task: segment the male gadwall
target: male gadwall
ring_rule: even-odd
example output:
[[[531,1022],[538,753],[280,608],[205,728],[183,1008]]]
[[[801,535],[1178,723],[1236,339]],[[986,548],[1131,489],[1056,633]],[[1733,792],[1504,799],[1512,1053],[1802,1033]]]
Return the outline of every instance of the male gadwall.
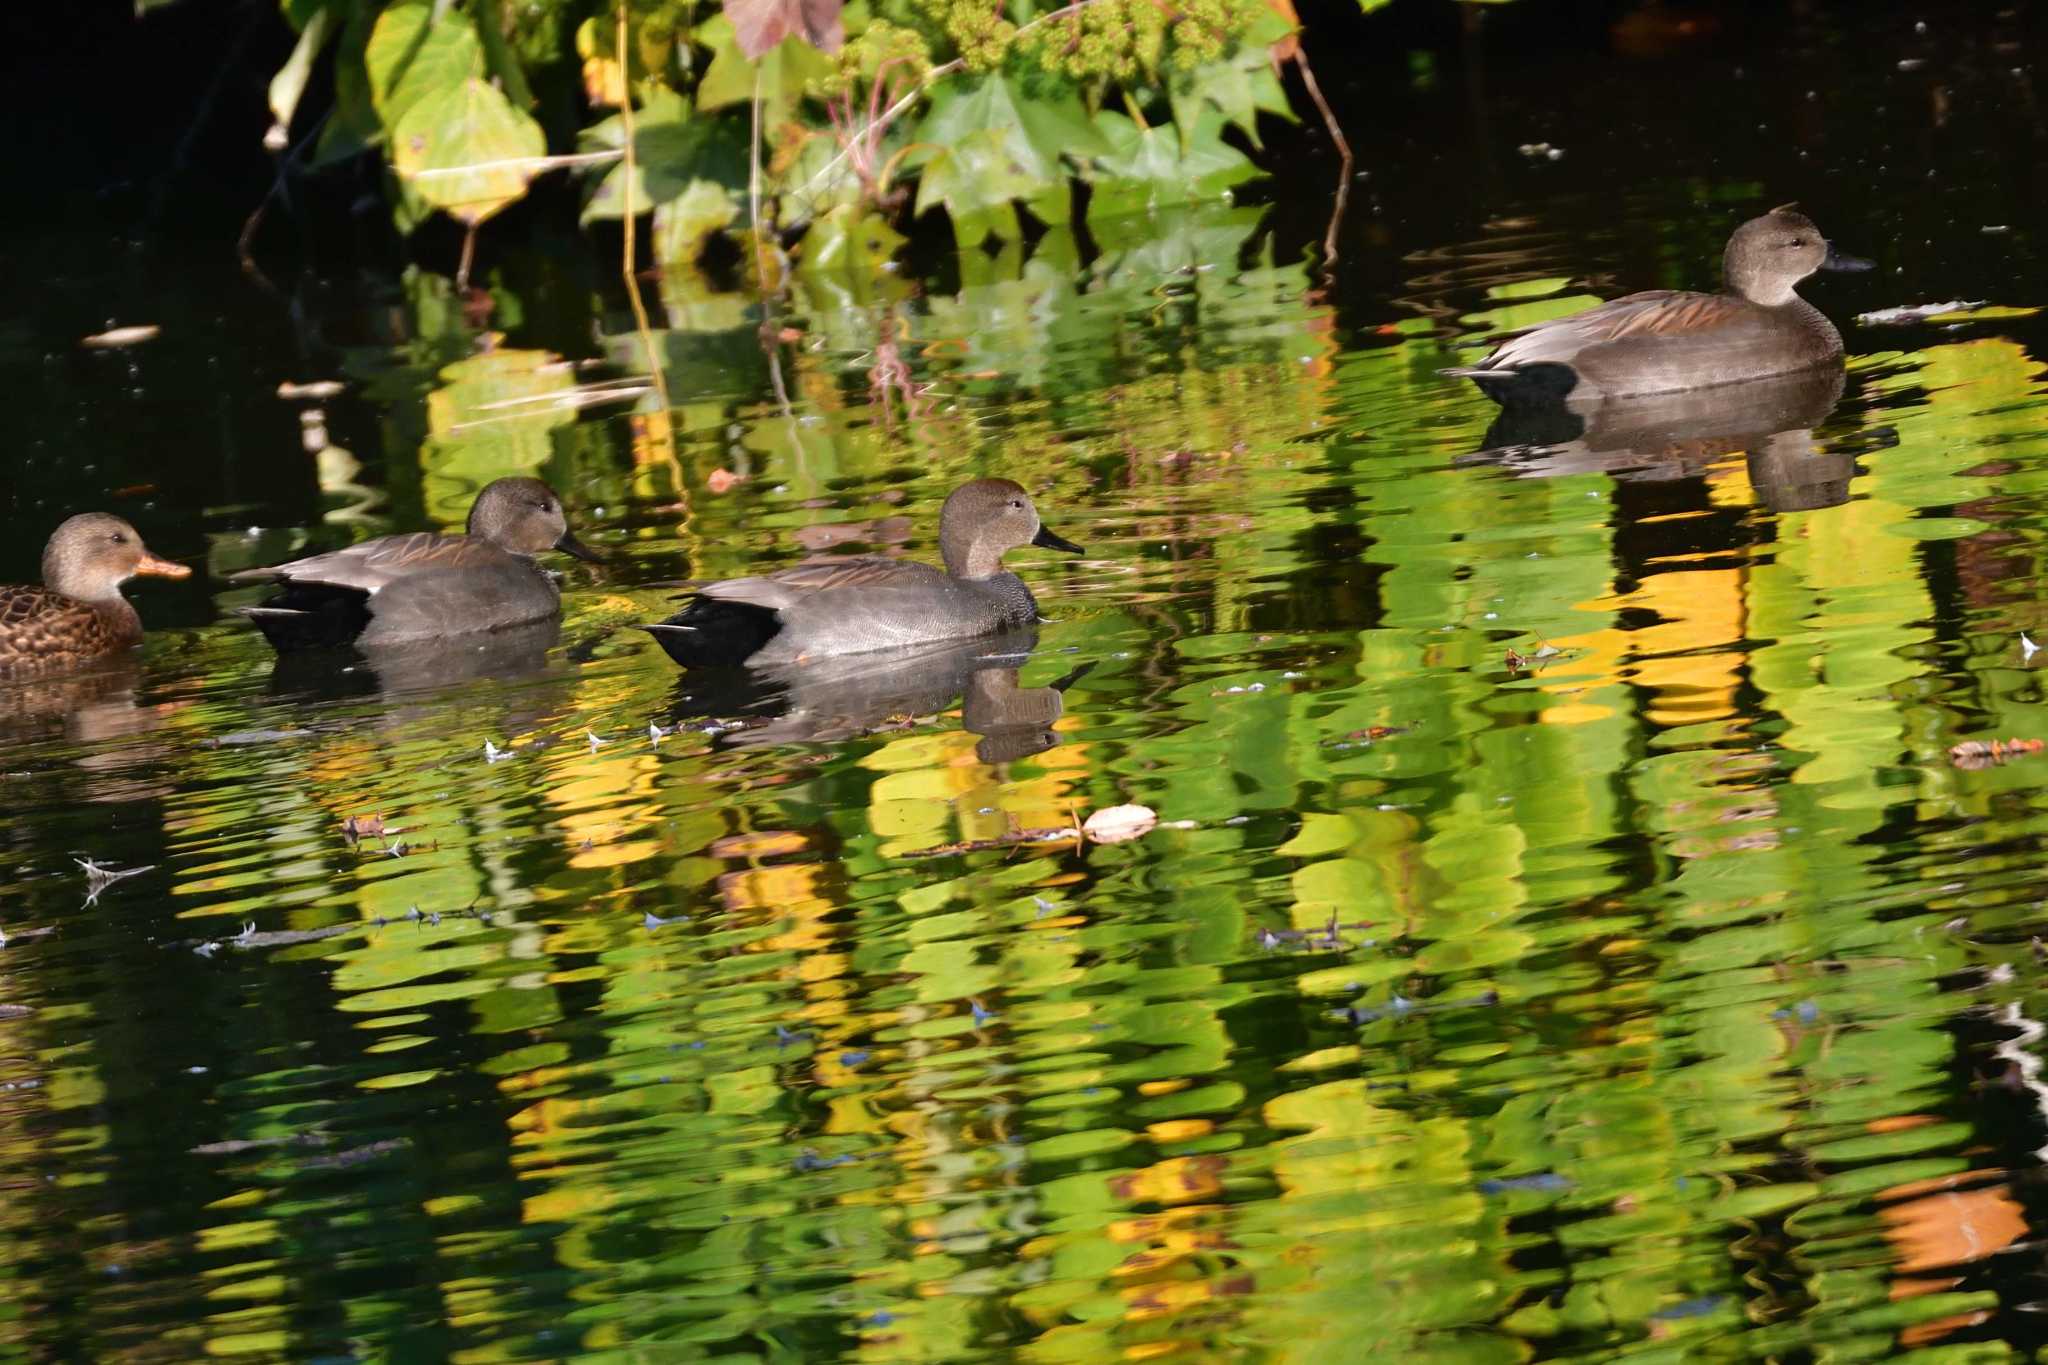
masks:
[[[67,667],[129,648],[143,635],[140,617],[119,591],[122,584],[134,576],[188,577],[189,567],[159,558],[147,550],[134,527],[118,516],[88,512],[66,519],[50,537],[42,558],[43,587],[0,585],[0,675]]]
[[[1080,554],[1082,549],[1044,527],[1025,489],[1008,479],[979,479],[955,489],[942,507],[939,538],[944,571],[922,563],[883,556],[831,557],[770,574],[705,584],[687,607],[662,623],[646,626],[675,661],[685,666],[772,665],[991,634],[1038,620],[1036,600],[1022,579],[1000,566],[1005,552],[1028,544]]]
[[[555,617],[561,604],[555,581],[532,557],[552,548],[595,563],[601,558],[571,534],[560,501],[546,483],[531,477],[508,477],[487,485],[473,502],[464,536],[422,532],[382,537],[323,554],[231,575],[232,580],[273,579],[281,589],[261,605],[243,609],[278,651],[353,645],[366,649],[411,644],[474,632],[502,630]]]
[[[1538,325],[1504,343],[1478,365],[1445,369],[1442,374],[1472,378],[1489,396],[1503,402],[1568,397],[1574,401],[1677,391],[1746,381],[1840,362],[1842,338],[1826,317],[1796,294],[1793,287],[1818,270],[1867,270],[1872,263],[1836,253],[1811,220],[1788,204],[1743,224],[1730,238],[1722,260],[1726,292],[1718,294],[1661,290],[1638,293]]]

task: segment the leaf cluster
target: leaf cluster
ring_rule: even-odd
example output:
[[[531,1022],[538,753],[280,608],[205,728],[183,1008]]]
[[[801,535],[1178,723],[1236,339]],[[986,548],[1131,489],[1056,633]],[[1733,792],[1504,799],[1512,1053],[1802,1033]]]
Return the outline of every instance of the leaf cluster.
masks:
[[[1094,183],[1091,217],[1219,196],[1257,171],[1228,131],[1256,146],[1259,114],[1288,115],[1269,49],[1293,30],[1285,0],[1086,0],[1056,8],[1037,0],[484,0],[281,0],[301,41],[272,84],[273,146],[283,151],[314,65],[332,51],[334,105],[320,125],[314,163],[374,150],[392,171],[394,216],[406,230],[436,210],[474,227],[520,198],[536,175],[571,161],[586,178],[585,221],[654,213],[656,248],[666,264],[686,267],[711,234],[742,222],[757,194],[778,223],[826,224],[824,257],[843,240],[883,241],[860,223],[943,208],[963,243],[1021,233],[1020,210],[1046,223],[1069,217],[1074,180]],[[759,183],[747,147],[759,117]]]

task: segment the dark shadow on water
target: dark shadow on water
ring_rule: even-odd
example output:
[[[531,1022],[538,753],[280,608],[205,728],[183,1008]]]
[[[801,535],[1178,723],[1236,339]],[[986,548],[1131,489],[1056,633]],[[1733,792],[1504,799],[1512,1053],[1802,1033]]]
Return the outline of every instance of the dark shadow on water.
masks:
[[[1737,451],[1746,454],[1749,478],[1761,501],[1773,511],[1812,510],[1845,502],[1856,466],[1850,453],[1826,449],[1813,436],[1840,400],[1846,376],[1838,366],[1765,380],[1680,393],[1608,400],[1582,405],[1560,402],[1517,404],[1502,408],[1486,435],[1484,449],[1458,458],[1458,465],[1494,465],[1521,477],[1556,477],[1594,472],[1644,482],[1696,477]]]
[[[539,673],[548,666],[549,652],[560,641],[561,625],[557,619],[509,630],[454,637],[444,641],[382,648],[291,652],[279,656],[271,676],[271,693],[317,700],[335,700],[372,695],[422,692],[485,679],[507,680]]]
[[[1055,724],[1064,713],[1064,690],[1088,671],[1086,664],[1046,687],[1018,687],[1018,679],[1038,640],[1030,629],[919,650],[868,653],[755,669],[691,670],[679,678],[668,721],[680,725],[713,718],[741,722],[720,737],[723,745],[752,747],[781,744],[836,742],[930,718],[961,700],[963,729],[981,737],[975,752],[983,763],[1000,763],[1039,754],[1061,742]]]

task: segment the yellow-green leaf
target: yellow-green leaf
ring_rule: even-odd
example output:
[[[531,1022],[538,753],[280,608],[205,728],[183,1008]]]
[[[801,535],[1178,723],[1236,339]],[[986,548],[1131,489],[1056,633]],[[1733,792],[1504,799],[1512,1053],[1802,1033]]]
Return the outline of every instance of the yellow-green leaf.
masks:
[[[496,88],[473,76],[455,87],[425,96],[412,105],[393,134],[391,152],[394,167],[425,201],[470,225],[478,224],[522,196],[546,148],[540,125],[512,106]]]

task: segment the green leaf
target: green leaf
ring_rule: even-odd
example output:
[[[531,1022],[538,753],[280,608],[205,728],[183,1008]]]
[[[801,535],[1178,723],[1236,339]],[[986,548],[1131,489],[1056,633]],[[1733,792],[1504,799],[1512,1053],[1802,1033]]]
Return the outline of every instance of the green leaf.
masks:
[[[372,20],[366,6],[354,5],[343,27],[334,60],[334,108],[315,150],[312,164],[317,167],[339,161],[360,153],[383,140],[384,132],[372,100],[365,58]]]
[[[764,119],[784,117],[802,98],[807,84],[828,77],[834,69],[833,61],[798,37],[788,37],[756,64],[741,52],[730,20],[720,14],[698,27],[698,40],[711,48],[714,55],[695,94],[699,111],[752,103],[755,94],[757,72]]]
[[[303,31],[311,20],[328,7],[328,0],[280,0],[280,8],[283,16],[295,31]],[[138,13],[147,8],[168,4],[171,0],[138,0]],[[335,9],[348,0],[340,0]]]
[[[1011,201],[1032,196],[1045,188],[1047,181],[1014,160],[1009,133],[999,129],[981,129],[945,143],[925,165],[919,179],[916,213],[922,214],[935,204],[943,204],[953,223],[960,246],[974,246],[992,234],[1014,239],[1019,235]]]
[[[1022,92],[1012,80],[998,72],[973,83],[947,81],[936,89],[930,111],[922,122],[915,141],[944,149],[978,133],[997,133],[1017,171],[1045,185],[1064,178],[1062,156],[1079,158],[1109,154],[1114,150],[1071,87]]]
[[[425,95],[413,104],[392,136],[391,155],[394,169],[427,202],[473,227],[521,197],[538,166],[515,164],[544,155],[546,140],[537,122],[512,106],[497,88],[474,76],[453,88]]]
[[[302,95],[314,61],[338,27],[335,9],[321,8],[308,20],[289,58],[273,77],[268,88],[268,101],[277,131],[276,136],[283,139],[288,133],[296,107]]]
[[[879,214],[865,212],[856,204],[841,204],[815,219],[799,246],[798,269],[808,275],[841,275],[863,284],[891,260],[908,241]]]
[[[1290,119],[1294,116],[1265,49],[1244,45],[1228,57],[1206,63],[1174,77],[1169,92],[1174,119],[1183,130],[1197,126],[1201,107],[1206,103],[1219,109],[1226,121],[1241,128],[1258,147],[1257,115],[1263,111]]]
[[[748,173],[746,153],[741,132],[732,120],[690,117],[681,97],[670,94],[647,100],[647,107],[636,116],[634,132],[635,172],[629,187],[623,162],[608,166],[584,207],[581,220],[616,219],[630,211],[636,215],[649,212],[686,194],[698,183],[707,181],[734,190],[745,188]],[[584,132],[581,143],[587,148],[623,147],[624,123],[616,116]]]
[[[436,22],[429,4],[409,0],[385,10],[378,18],[366,44],[364,62],[372,104],[385,131],[393,134],[415,103],[427,96],[457,90],[464,82],[483,73],[483,54],[473,26],[460,14],[450,14]]]
[[[1097,118],[1112,146],[1111,152],[1094,160],[1097,188],[1089,207],[1090,220],[1124,213],[1145,212],[1169,205],[1223,197],[1231,187],[1257,175],[1259,169],[1240,152],[1222,140],[1222,116],[1214,107],[1202,106],[1192,126],[1182,130],[1141,127],[1124,115],[1107,111]]]
[[[654,211],[652,250],[656,260],[667,270],[694,266],[708,238],[727,227],[742,211],[734,191],[723,184],[701,179],[690,182],[683,191],[659,204]]]
[[[496,79],[512,103],[522,109],[530,109],[534,103],[534,97],[527,82],[521,64],[511,52],[506,41],[504,22],[505,0],[476,0],[473,11],[476,30],[485,55],[490,75]]]

